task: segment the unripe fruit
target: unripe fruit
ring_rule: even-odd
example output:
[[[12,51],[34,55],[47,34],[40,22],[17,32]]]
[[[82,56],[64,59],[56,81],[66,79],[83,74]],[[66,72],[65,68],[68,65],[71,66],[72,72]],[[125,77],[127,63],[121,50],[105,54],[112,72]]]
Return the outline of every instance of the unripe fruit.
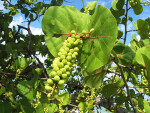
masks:
[[[86,34],[88,33],[84,30],[83,29],[82,34]]]
[[[64,85],[65,81],[64,80],[60,80],[58,83],[59,87],[60,86]]]
[[[61,52],[58,52],[58,53],[59,58],[62,54]]]
[[[64,65],[67,64],[67,60],[65,59],[63,59],[62,62]]]
[[[63,68],[61,69],[62,73],[66,73],[66,68]]]
[[[72,29],[71,34],[76,34],[75,30],[73,30]]]
[[[57,76],[56,75],[56,71],[53,71],[49,74],[53,77]]]
[[[68,61],[72,61],[70,60],[72,59],[71,56],[67,56],[66,58]]]
[[[94,30],[94,28],[92,28],[91,27],[90,32],[93,32]]]
[[[70,49],[70,53],[73,53],[74,51],[74,49]]]
[[[68,43],[65,45],[70,48],[72,46],[70,45],[72,44]]]
[[[62,78],[65,79],[67,78],[67,74],[62,74]]]
[[[59,69],[58,67],[54,67],[53,69],[56,73]]]
[[[55,67],[57,67],[57,63],[53,63],[52,65],[53,69]]]
[[[52,89],[52,87],[47,85],[45,87],[46,91],[51,91]]]
[[[74,54],[72,54],[72,58],[76,59],[76,55]]]
[[[60,68],[64,67],[64,65],[61,61],[58,65],[59,69]]]
[[[54,94],[58,94],[59,93],[59,89],[56,89],[55,87]]]
[[[74,52],[73,54],[77,56],[78,54],[78,52]]]
[[[51,93],[48,93],[47,96],[49,99],[51,95]]]
[[[70,72],[68,71],[66,73],[68,77],[70,74]]]
[[[69,51],[68,56],[72,56],[72,53],[70,52]]]
[[[64,48],[66,52],[69,52],[69,48],[67,47]]]
[[[67,65],[71,66],[73,64],[71,62],[67,62]]]
[[[57,75],[60,76],[62,75],[62,71],[60,69],[58,72],[57,70]]]
[[[58,82],[60,79],[60,78],[57,74],[54,78],[54,81]]]
[[[80,39],[80,36],[78,35],[75,36],[76,39]]]
[[[65,59],[65,55],[61,55],[60,58],[61,60]]]
[[[79,50],[78,46],[77,48],[76,46],[74,49],[74,52],[78,52]]]
[[[77,35],[74,34],[72,34],[71,37],[73,38]]]
[[[65,89],[64,88],[64,85],[62,85],[57,87],[61,90]]]
[[[53,80],[52,79],[48,79],[47,82],[49,85],[53,85]]]
[[[65,65],[64,68],[67,70],[69,70],[70,66],[69,65]]]

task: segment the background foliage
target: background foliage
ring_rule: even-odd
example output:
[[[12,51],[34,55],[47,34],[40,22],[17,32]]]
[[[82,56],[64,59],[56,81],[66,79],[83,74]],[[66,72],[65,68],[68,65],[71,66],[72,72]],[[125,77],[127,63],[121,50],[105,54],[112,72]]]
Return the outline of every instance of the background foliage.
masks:
[[[7,10],[7,12],[0,11],[0,113],[35,113],[33,112],[41,113],[68,112],[79,111],[82,113],[88,112],[92,113],[104,106],[107,111],[120,113],[125,112],[144,112],[148,113],[150,108],[149,103],[145,98],[149,97],[150,93],[150,44],[150,18],[144,19],[138,19],[134,24],[134,30],[127,30],[127,22],[132,20],[133,15],[129,15],[129,11],[133,9],[136,16],[143,12],[145,6],[149,6],[150,2],[149,1],[135,0],[113,0],[112,7],[108,9],[100,5],[96,5],[98,1],[89,2],[86,7],[83,1],[83,7],[79,12],[75,7],[67,6],[61,6],[63,2],[68,2],[64,0],[52,0],[48,3],[44,1],[34,0],[18,0],[14,3],[10,0],[6,0],[3,4]],[[51,98],[47,97],[48,93],[45,89],[46,81],[49,77],[49,74],[52,70],[52,62],[58,55],[59,50],[67,36],[71,35],[71,30],[75,30],[78,34],[82,34],[83,29],[88,33],[92,27],[94,31],[90,33],[90,36],[83,36],[83,45],[78,56],[78,66],[76,66],[64,86],[64,90],[55,90]],[[34,35],[31,31],[31,24],[41,17],[43,17],[42,22],[42,29],[45,35]],[[27,27],[19,25],[16,27],[10,28],[9,26],[12,21],[14,15],[22,14],[27,21]],[[126,44],[128,32],[133,32],[130,42],[130,46]],[[40,58],[36,57],[40,54],[42,56],[47,56],[43,64]],[[140,35],[141,39],[138,41],[134,32],[136,32]],[[122,23],[125,27],[124,31],[121,31],[119,27]],[[22,30],[27,30],[27,35],[23,34]],[[107,77],[108,73],[113,75],[111,77]]]

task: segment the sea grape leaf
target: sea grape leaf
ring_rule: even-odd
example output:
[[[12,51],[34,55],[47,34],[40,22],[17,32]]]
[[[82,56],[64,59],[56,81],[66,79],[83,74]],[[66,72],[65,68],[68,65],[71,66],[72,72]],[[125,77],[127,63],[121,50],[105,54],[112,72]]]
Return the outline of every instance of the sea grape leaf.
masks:
[[[25,96],[28,100],[32,101],[34,92],[33,91],[33,86],[31,82],[29,81],[24,80],[24,81],[19,82],[17,86],[17,91],[21,94]]]
[[[70,34],[71,30],[75,30],[76,32],[80,34],[84,28],[84,30],[87,30],[87,26],[89,23],[90,17],[91,19],[90,15],[86,14],[84,14],[80,12],[74,7],[66,6],[61,7],[55,6],[53,6],[49,8],[45,14],[42,20],[42,29],[45,35],[45,40],[49,50],[55,58],[56,56],[57,58],[57,54],[62,43]],[[67,35],[62,35],[64,34],[69,34]],[[58,39],[56,41],[56,38],[60,38]]]
[[[125,48],[125,44],[124,44],[119,40],[117,40],[113,48],[113,50],[114,50],[116,54],[118,54],[122,53]]]
[[[71,101],[68,93],[67,92],[63,92],[59,95],[57,95],[55,96],[57,100],[61,102],[62,105],[66,105],[70,103]]]
[[[86,113],[87,109],[86,111],[87,106],[86,102],[80,102],[78,106],[81,113],[81,111],[84,113]]]
[[[144,104],[143,100],[144,100],[142,96],[140,95],[138,98],[138,106],[142,111],[144,108]]]
[[[128,65],[132,64],[133,60],[135,56],[135,54],[133,50],[127,45],[126,45],[122,53],[117,55],[118,59],[119,57],[119,62],[124,65]]]
[[[104,7],[99,5],[96,9],[94,14],[91,17],[90,15],[79,12],[75,7],[65,6],[61,7],[53,6],[48,9],[44,16],[42,20],[42,29],[45,35],[45,40],[49,50],[55,58],[56,57],[59,50],[62,45],[62,43],[66,38],[67,36],[71,35],[70,32],[72,30],[76,30],[79,35],[82,31],[83,30],[87,30],[85,31],[89,32],[91,28],[94,28],[94,32],[92,32],[90,37],[100,37],[96,39],[91,39],[85,40],[83,42],[83,47],[80,53],[79,57],[80,57],[79,62],[84,65],[82,67],[87,66],[87,68],[88,72],[92,72],[101,67],[107,63],[109,59],[110,53],[117,37],[117,25],[116,21],[114,17],[108,9]],[[88,50],[87,48],[88,45]]]
[[[141,65],[145,66],[144,60],[142,56],[143,53],[146,57],[147,56],[148,59],[150,59],[150,51],[149,53],[150,49],[150,45],[146,45],[148,46],[145,46],[141,48],[140,48],[136,51],[136,55],[135,58],[136,62],[140,64]]]
[[[58,108],[56,104],[52,103],[45,103],[44,106],[48,111],[48,113],[54,113],[58,111]]]
[[[118,30],[116,21],[114,17],[108,9],[104,7],[99,5],[96,9],[94,14],[92,15],[90,24],[89,25],[90,27],[88,28],[94,28],[94,32],[92,32],[91,37],[99,37],[95,39],[92,39],[84,40],[83,43],[82,51],[80,52],[81,58],[80,57],[81,64],[84,63],[83,67],[87,66],[86,70],[90,73],[101,67],[107,63],[109,59],[110,53],[114,45],[115,41],[117,37],[117,34]]]
[[[129,0],[129,3],[135,14],[138,15],[142,13],[143,11],[143,6],[141,4],[142,1],[140,0],[135,0],[134,2],[131,0]]]
[[[126,0],[113,0],[112,4],[111,4],[113,9],[117,11],[123,8],[125,1]]]
[[[141,19],[138,19],[137,21],[137,25],[134,21],[134,26],[137,31],[138,29],[138,34],[140,35],[141,39],[148,39],[148,37],[150,30],[149,32],[149,27],[148,22]]]
[[[100,70],[99,72],[93,72],[93,74],[91,73],[89,74],[85,72],[86,73],[83,73],[85,77],[84,78],[84,82],[87,86],[92,88],[96,88],[100,87],[103,82],[104,77],[106,73],[104,70]]]
[[[150,91],[150,63],[149,64],[150,60],[150,57],[149,59],[146,55],[142,54],[143,59],[146,67],[147,73],[148,78],[147,76],[148,81],[148,85],[149,87],[148,87]]]
[[[11,113],[13,109],[13,108],[9,102],[5,100],[5,101],[0,100],[0,113]]]
[[[21,98],[23,99],[19,100],[19,104],[22,112],[27,113],[33,113],[34,111],[34,109],[30,102],[29,102],[27,98]]]
[[[150,17],[149,17],[146,19],[144,20],[147,21],[150,27]]]
[[[149,102],[143,99],[144,106],[145,112],[145,113],[149,113],[150,107]]]
[[[105,96],[107,98],[114,94],[114,92],[115,94],[117,90],[124,85],[124,83],[122,79],[117,80],[115,83],[111,83],[104,86],[101,92],[103,96]]]

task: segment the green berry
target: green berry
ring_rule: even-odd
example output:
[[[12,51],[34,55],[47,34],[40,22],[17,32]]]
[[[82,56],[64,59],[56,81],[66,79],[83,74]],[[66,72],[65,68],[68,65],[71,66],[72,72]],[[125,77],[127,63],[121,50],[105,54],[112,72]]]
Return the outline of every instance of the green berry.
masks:
[[[90,32],[93,32],[94,30],[94,28],[92,28],[91,27]]]
[[[72,53],[76,56],[78,55],[78,52],[76,52]]]
[[[74,53],[74,49],[70,49],[70,52],[73,53]]]
[[[61,61],[58,65],[59,68],[63,68],[64,66],[64,65]]]
[[[57,72],[59,69],[59,67],[54,67],[53,70]]]
[[[68,69],[69,71],[70,67],[69,65],[65,65],[64,67],[67,71]]]
[[[77,48],[76,46],[74,49],[74,52],[78,52],[79,50],[78,46]]]
[[[63,54],[60,52],[58,52],[58,56],[61,56]]]
[[[68,77],[70,74],[70,72],[68,71],[66,73]]]
[[[53,71],[49,74],[53,77],[57,76],[56,75],[56,71]]]
[[[72,54],[72,58],[75,59],[76,59],[76,55],[74,54]]]
[[[88,33],[84,30],[83,29],[82,34],[86,34]]]
[[[62,74],[62,78],[65,79],[67,78],[67,74]]]
[[[62,73],[66,73],[66,68],[63,68],[61,69]]]
[[[49,99],[51,95],[51,93],[48,93],[47,96]]]
[[[60,58],[61,60],[65,59],[65,55],[61,55]]]
[[[48,79],[47,82],[49,85],[53,85],[53,80],[52,79]]]
[[[71,34],[76,34],[75,30],[73,30],[72,29]]]
[[[71,59],[71,56],[68,56],[66,57],[67,61],[71,61],[72,57]]]
[[[61,91],[62,90],[64,89],[64,85],[59,86],[61,85],[59,85],[58,87]]]
[[[80,36],[78,35],[75,36],[76,39],[80,39]]]
[[[60,78],[57,74],[54,78],[54,81],[58,82],[60,79]]]
[[[65,59],[63,59],[62,62],[64,65],[67,64],[67,60]]]
[[[62,71],[58,70],[60,71],[57,71],[57,75],[60,76],[62,75]]]
[[[58,85],[62,86],[63,84],[64,86],[65,81],[64,80],[60,80],[58,83]]]
[[[51,91],[52,89],[52,87],[47,85],[45,87],[46,91]]]

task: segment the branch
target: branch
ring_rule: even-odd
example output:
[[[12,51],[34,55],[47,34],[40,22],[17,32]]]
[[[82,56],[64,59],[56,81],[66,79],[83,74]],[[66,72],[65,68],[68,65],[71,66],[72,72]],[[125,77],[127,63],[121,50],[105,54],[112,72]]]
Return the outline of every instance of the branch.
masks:
[[[133,109],[134,113],[136,113],[136,111],[134,107],[134,106],[130,93],[128,85],[124,75],[122,67],[116,62],[115,62],[118,67],[119,67],[121,74],[123,80],[127,90],[127,94],[129,98],[130,103]]]
[[[124,41],[124,45],[126,43],[127,33],[127,23],[126,21],[125,28],[125,34]],[[129,11],[128,6],[128,0],[126,2],[126,13],[125,16],[127,20],[128,13],[128,9]]]

